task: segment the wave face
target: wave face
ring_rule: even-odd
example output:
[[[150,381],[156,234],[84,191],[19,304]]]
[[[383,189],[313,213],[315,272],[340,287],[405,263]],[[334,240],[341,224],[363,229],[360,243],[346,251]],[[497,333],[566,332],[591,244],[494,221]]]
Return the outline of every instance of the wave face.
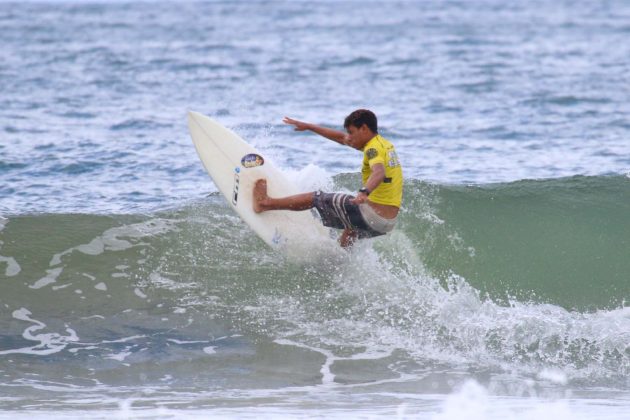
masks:
[[[630,299],[630,179],[622,176],[596,177],[575,177],[545,180],[530,180],[481,186],[439,186],[413,181],[406,192],[407,207],[401,224],[406,236],[413,242],[424,264],[434,275],[445,278],[454,273],[463,277],[479,291],[507,303],[512,297],[521,301],[545,302],[559,305],[567,309],[597,309],[618,307]]]
[[[386,237],[360,243],[350,254],[334,250],[307,263],[290,261],[269,249],[233,214],[220,196],[152,215],[99,215],[69,214],[17,216],[3,222],[0,253],[0,358],[4,360],[5,391],[23,406],[25,398],[44,401],[53,382],[71,401],[78,389],[87,401],[96,394],[132,394],[140,387],[152,386],[167,393],[160,398],[174,401],[192,391],[216,392],[228,399],[225,389],[285,388],[296,385],[376,382],[386,393],[389,381],[414,381],[428,392],[447,391],[463,369],[483,381],[490,375],[495,393],[504,375],[561,378],[563,383],[628,390],[630,371],[630,313],[623,303],[629,295],[627,248],[630,187],[624,177],[577,177],[471,187],[409,183],[405,192],[405,210],[396,231]],[[342,188],[357,176],[343,175],[335,179],[335,188]]]

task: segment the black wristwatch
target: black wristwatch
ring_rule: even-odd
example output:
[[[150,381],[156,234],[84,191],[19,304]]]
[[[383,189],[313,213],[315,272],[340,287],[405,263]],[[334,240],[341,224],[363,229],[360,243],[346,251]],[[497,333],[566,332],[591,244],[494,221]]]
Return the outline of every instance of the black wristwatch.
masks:
[[[369,196],[370,192],[367,188],[363,187],[358,190],[360,191],[358,192],[363,193]]]

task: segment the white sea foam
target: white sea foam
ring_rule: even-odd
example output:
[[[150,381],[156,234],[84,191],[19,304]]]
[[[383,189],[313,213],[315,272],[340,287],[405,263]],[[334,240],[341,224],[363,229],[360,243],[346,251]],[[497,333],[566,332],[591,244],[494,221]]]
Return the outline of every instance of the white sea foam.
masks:
[[[566,385],[568,381],[566,374],[562,370],[550,368],[546,368],[539,372],[538,377],[541,379],[547,380],[553,383],[561,385]]]
[[[203,352],[207,354],[212,355],[216,353],[216,346],[207,346],[203,348]]]
[[[0,255],[0,263],[6,263],[5,274],[8,278],[16,275],[21,271],[21,267],[17,262],[14,257],[9,257]],[[4,229],[9,220],[0,216],[0,233]],[[4,242],[0,240],[0,248]]]
[[[276,343],[300,347],[321,353],[325,359],[321,372],[326,383],[334,382],[334,364],[354,356],[337,354],[336,348],[357,348],[354,353],[360,360],[365,352],[386,355],[397,349],[407,352],[417,359],[450,364],[478,364],[540,380],[559,386],[567,386],[571,380],[609,374],[607,366],[602,366],[599,359],[612,352],[623,358],[630,338],[627,308],[611,311],[600,311],[588,314],[568,311],[556,305],[513,302],[510,306],[503,306],[483,297],[461,277],[451,276],[446,289],[426,272],[410,243],[400,233],[371,242],[359,243],[341,265],[335,264],[335,288],[311,303],[288,296],[260,296],[258,306],[245,308],[255,317],[280,318],[294,327],[276,339]],[[342,314],[332,315],[328,313],[338,299],[345,302]],[[618,369],[628,369],[621,364]]]
[[[74,330],[66,326],[66,331],[69,335],[62,335],[58,333],[43,333],[35,334],[35,332],[47,328],[46,324],[30,317],[32,313],[24,307],[14,311],[12,315],[15,319],[32,323],[33,325],[25,329],[22,335],[25,340],[38,342],[38,344],[28,347],[5,350],[0,351],[0,355],[13,354],[25,354],[38,355],[42,356],[57,353],[65,349],[68,344],[73,342],[77,342],[79,338]]]
[[[135,288],[134,290],[134,294],[142,299],[147,299],[147,295],[138,288]]]
[[[56,282],[57,279],[62,272],[64,267],[59,267],[47,270],[46,269],[47,274],[46,276],[36,281],[33,285],[29,286],[30,288],[35,289],[39,289],[44,287],[52,283]]]
[[[117,227],[108,229],[101,235],[95,238],[89,243],[76,246],[54,255],[49,264],[52,267],[62,263],[62,258],[76,251],[80,252],[87,255],[99,255],[106,251],[122,251],[138,245],[142,245],[141,239],[148,236],[159,235],[177,229],[172,220],[155,218],[144,222]]]
[[[464,383],[461,389],[448,396],[444,402],[440,412],[430,417],[434,420],[458,420],[462,419],[479,420],[501,420],[505,419],[516,420],[559,420],[590,419],[589,414],[572,409],[568,401],[564,400],[555,401],[536,398],[519,399],[502,399],[495,397],[491,397],[486,389],[476,382],[471,380]]]
[[[17,275],[21,271],[21,267],[20,266],[15,259],[16,258],[3,256],[0,255],[0,263],[6,263],[5,274],[7,277],[11,277]]]
[[[108,354],[110,355],[105,356],[106,358],[114,360],[121,362],[125,360],[128,357],[134,353],[131,351],[121,351],[123,352]]]
[[[321,190],[324,191],[330,191],[332,187],[332,176],[324,169],[312,163],[310,163],[299,170],[289,169],[285,169],[284,172],[297,186],[299,190],[304,192]]]

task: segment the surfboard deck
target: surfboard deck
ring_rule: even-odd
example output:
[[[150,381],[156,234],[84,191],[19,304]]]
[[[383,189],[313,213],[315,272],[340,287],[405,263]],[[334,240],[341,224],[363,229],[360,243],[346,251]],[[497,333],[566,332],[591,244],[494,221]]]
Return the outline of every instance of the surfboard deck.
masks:
[[[253,210],[253,190],[256,180],[263,178],[267,180],[268,194],[272,197],[282,197],[300,193],[297,187],[262,153],[246,142],[235,133],[212,119],[198,112],[188,111],[189,131],[198,154],[206,170],[228,203],[247,225],[269,246],[286,254],[297,256],[315,247],[328,246],[333,242],[329,229],[323,226],[315,210],[308,211],[269,211],[257,214]]]

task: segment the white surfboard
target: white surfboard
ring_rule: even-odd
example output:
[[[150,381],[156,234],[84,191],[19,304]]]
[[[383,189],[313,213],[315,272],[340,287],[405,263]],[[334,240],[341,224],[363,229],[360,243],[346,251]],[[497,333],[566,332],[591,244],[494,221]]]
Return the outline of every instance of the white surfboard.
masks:
[[[267,179],[268,193],[271,197],[281,197],[301,193],[296,186],[260,152],[247,143],[236,134],[208,117],[196,112],[189,111],[188,116],[188,124],[193,142],[205,168],[229,204],[262,240],[272,247],[288,255],[301,256],[310,249],[331,245],[329,229],[323,226],[315,211],[269,211],[258,214],[253,211],[253,188],[256,180],[263,178]]]

